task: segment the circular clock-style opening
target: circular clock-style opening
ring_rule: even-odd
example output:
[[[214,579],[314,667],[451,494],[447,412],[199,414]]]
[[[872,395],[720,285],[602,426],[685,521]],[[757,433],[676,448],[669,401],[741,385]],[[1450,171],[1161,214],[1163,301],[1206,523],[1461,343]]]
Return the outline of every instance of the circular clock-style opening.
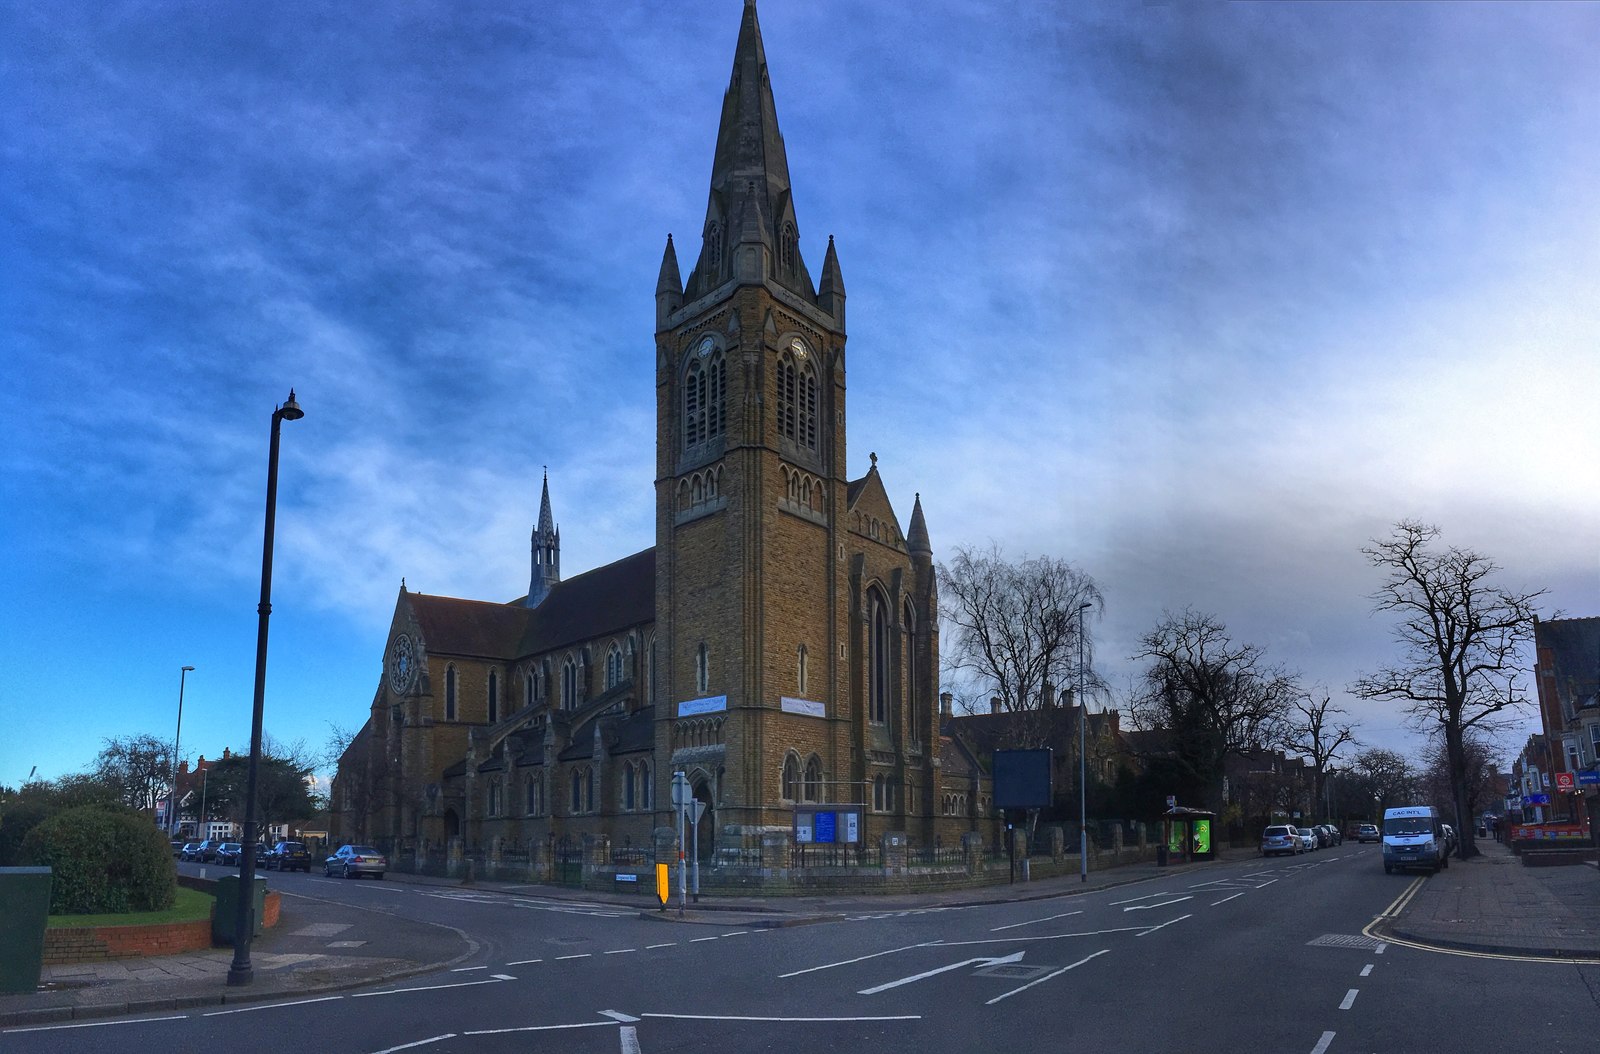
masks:
[[[808,349],[802,340],[795,338],[791,343],[791,347],[797,357],[803,359],[807,357],[808,353]]]
[[[715,348],[715,343],[712,338],[706,337],[700,344],[698,348],[698,355],[703,358],[707,357]]]

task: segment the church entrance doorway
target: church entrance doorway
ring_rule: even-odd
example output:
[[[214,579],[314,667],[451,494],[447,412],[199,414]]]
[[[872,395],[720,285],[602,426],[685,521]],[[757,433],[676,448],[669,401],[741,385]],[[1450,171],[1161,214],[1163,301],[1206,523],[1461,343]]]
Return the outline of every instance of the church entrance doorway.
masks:
[[[695,799],[704,804],[704,810],[698,825],[698,838],[696,843],[702,868],[711,867],[713,862],[715,819],[714,815],[713,792],[708,778],[701,776],[694,781],[692,793]]]
[[[445,838],[452,839],[459,837],[460,833],[460,819],[454,809],[447,809],[443,816]]]

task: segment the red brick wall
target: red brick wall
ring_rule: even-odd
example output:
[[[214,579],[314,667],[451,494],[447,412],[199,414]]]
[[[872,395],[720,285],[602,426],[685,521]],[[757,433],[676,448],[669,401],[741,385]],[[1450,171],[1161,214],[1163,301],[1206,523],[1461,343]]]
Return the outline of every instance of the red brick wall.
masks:
[[[59,927],[46,930],[43,961],[47,965],[171,955],[212,948],[212,923],[209,918],[190,922],[161,924],[91,927]],[[265,898],[262,926],[271,929],[278,924],[281,912],[281,894],[269,890]],[[182,883],[189,886],[214,885],[207,880],[192,879]]]

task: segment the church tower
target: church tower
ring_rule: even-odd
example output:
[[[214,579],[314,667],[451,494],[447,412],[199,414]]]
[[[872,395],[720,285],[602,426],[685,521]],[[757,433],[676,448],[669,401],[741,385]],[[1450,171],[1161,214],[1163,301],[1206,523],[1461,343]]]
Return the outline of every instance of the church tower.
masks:
[[[548,486],[548,475],[546,471],[543,482],[539,518],[531,537],[531,570],[530,585],[525,603],[528,608],[536,607],[550,592],[554,585],[560,582],[560,538],[558,528],[554,525]]]
[[[800,249],[800,229],[754,0],[746,0],[716,140],[698,257],[682,282],[675,244],[668,237],[656,290],[657,463],[656,666],[658,799],[665,807],[671,771],[686,771],[720,839],[789,823],[793,790],[784,783],[786,758],[797,757],[816,768],[813,790],[827,800],[860,779],[861,761],[854,754],[848,656],[849,581],[843,519],[847,507],[844,284],[831,237],[816,285]]]

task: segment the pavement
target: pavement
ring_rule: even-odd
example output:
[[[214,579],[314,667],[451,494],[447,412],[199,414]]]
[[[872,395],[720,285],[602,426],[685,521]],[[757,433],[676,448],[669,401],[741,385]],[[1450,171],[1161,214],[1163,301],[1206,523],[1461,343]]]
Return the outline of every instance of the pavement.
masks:
[[[225,985],[234,952],[228,947],[164,957],[45,967],[40,988],[31,994],[0,994],[0,1028],[77,1019],[281,999],[377,985],[448,968],[473,956],[478,945],[458,929],[283,891],[281,923],[252,941],[253,983],[236,988]],[[1600,960],[1600,877],[1594,865],[1526,869],[1503,845],[1479,842],[1482,855],[1470,861],[1455,860],[1400,905],[1405,886],[1397,886],[1397,904],[1367,930],[1374,935],[1422,947],[1518,956]],[[966,906],[1051,898],[1206,870],[1212,863],[1137,864],[1044,880],[915,894],[703,897],[680,914],[676,902],[659,912],[653,899],[529,884],[480,881],[469,887],[477,891],[641,907],[641,916],[667,924],[774,927],[829,921],[845,914]],[[389,872],[390,881],[461,888],[460,881]],[[1221,853],[1222,860],[1254,855],[1237,849]]]

